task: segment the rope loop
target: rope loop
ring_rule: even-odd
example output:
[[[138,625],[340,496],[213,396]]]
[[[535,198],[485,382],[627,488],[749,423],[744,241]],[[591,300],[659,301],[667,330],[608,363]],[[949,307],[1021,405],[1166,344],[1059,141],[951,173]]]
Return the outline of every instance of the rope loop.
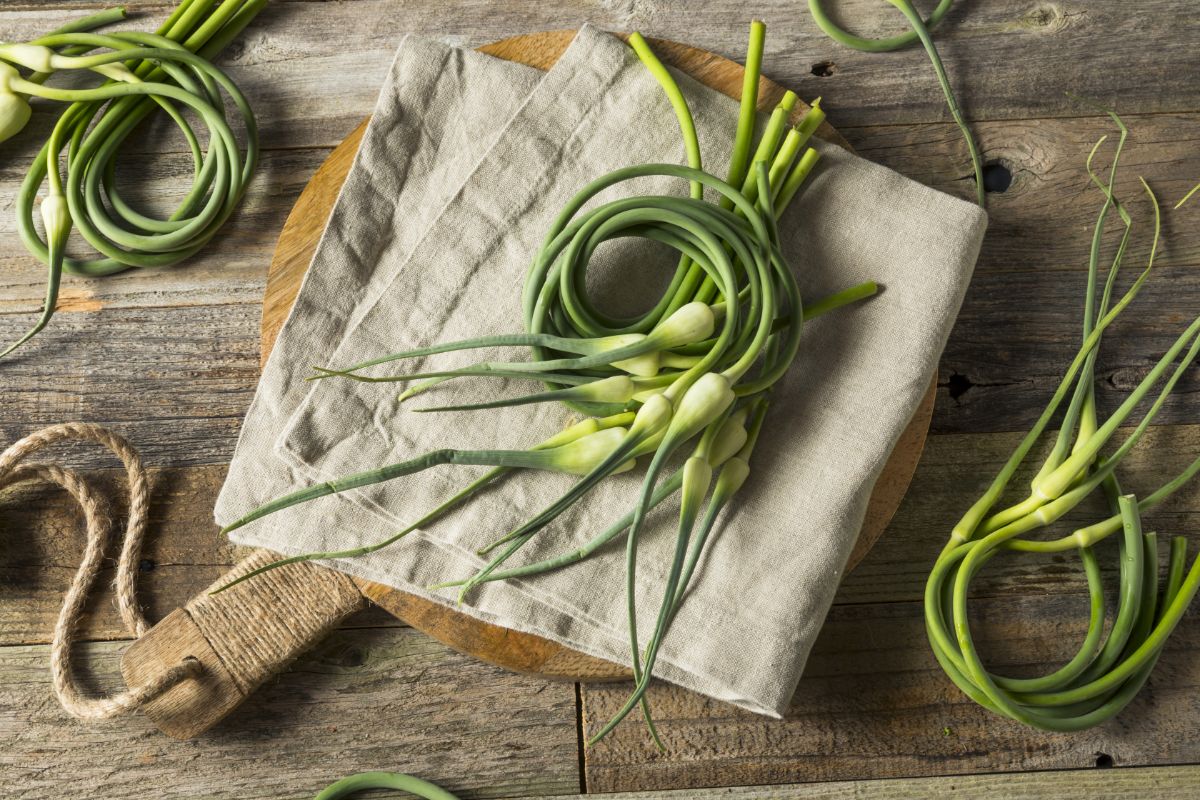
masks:
[[[87,596],[98,575],[113,525],[103,500],[76,471],[56,464],[21,464],[31,454],[56,443],[74,440],[99,444],[113,452],[125,467],[130,497],[128,517],[119,557],[115,590],[118,608],[125,626],[134,638],[140,638],[150,627],[136,600],[136,575],[148,520],[150,481],[138,452],[125,438],[101,426],[85,423],[66,423],[47,427],[28,435],[0,453],[0,488],[27,480],[40,479],[55,483],[65,489],[83,509],[87,541],[81,563],[68,589],[54,629],[51,648],[51,669],[54,693],[65,710],[77,718],[92,720],[110,718],[132,711],[186,679],[199,675],[201,664],[189,657],[144,684],[110,696],[94,697],[81,694],[71,672],[71,654]]]

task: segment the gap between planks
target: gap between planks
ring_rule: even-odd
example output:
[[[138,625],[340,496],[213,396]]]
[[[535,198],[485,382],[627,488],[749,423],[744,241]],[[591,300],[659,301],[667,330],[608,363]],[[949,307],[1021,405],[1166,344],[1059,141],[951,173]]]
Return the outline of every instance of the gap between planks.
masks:
[[[1191,800],[1200,795],[1200,765],[1173,765],[1167,766],[1118,768],[1110,770],[1060,770],[1019,773],[991,773],[925,778],[903,778],[681,790],[612,793],[603,795],[606,800],[846,800],[934,800],[969,797],[973,800],[1074,800],[1081,797],[1102,797],[1106,800],[1145,800],[1148,796],[1160,800]],[[563,797],[539,800],[567,800]],[[534,800],[529,797],[512,800]]]

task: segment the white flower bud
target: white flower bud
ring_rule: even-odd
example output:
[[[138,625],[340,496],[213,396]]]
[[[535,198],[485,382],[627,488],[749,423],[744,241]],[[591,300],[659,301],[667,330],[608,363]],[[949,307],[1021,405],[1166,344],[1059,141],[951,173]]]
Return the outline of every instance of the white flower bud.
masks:
[[[0,61],[0,142],[7,140],[21,131],[29,121],[32,111],[26,97],[13,91],[9,85],[10,80],[19,76],[18,70],[6,63]]]
[[[29,121],[32,111],[30,106],[25,97],[11,92],[0,90],[0,142],[7,140],[21,131]]]
[[[693,436],[722,414],[735,401],[735,395],[728,379],[719,373],[710,372],[700,377],[683,395],[675,411],[668,434],[669,439],[680,442],[685,441]]]
[[[681,307],[666,319],[660,322],[648,336],[654,341],[658,349],[669,349],[701,341],[710,337],[715,329],[715,318],[712,310],[707,304],[699,302],[690,302]]]
[[[25,43],[0,44],[0,59],[16,64],[36,72],[52,72],[55,68],[52,64],[55,54],[49,47]]]
[[[727,498],[736,493],[746,481],[750,472],[750,468],[747,462],[739,456],[735,456],[725,463],[717,479],[714,495]]]
[[[614,376],[578,386],[578,399],[593,402],[625,403],[631,400],[636,390],[636,386],[633,380],[627,376]]]
[[[647,435],[665,430],[674,413],[671,402],[660,392],[646,399],[638,411],[630,430],[635,435]]]
[[[47,239],[47,243],[51,253],[61,252],[69,235],[72,223],[66,198],[60,194],[52,194],[44,198],[41,204],[41,214]]]
[[[745,427],[746,409],[742,409],[732,415],[725,421],[713,440],[709,451],[708,460],[711,466],[718,467],[738,453],[746,442],[748,438],[748,432]]]
[[[668,351],[661,352],[661,366],[676,369],[688,369],[694,366],[702,360],[702,356],[698,355],[681,355]]]
[[[549,469],[577,475],[586,475],[615,452],[624,441],[628,432],[625,428],[615,427],[598,431],[546,452]],[[620,472],[633,468],[633,461],[629,460],[621,464],[614,472]]]
[[[549,449],[558,447],[600,430],[599,422],[593,418],[587,418],[568,427],[540,443],[537,449]]]
[[[613,362],[612,366],[637,376],[648,377],[655,375],[659,369],[659,353],[655,351],[619,361]],[[642,343],[648,338],[643,334],[621,334],[601,338],[595,341],[592,352],[599,353],[604,353]]]

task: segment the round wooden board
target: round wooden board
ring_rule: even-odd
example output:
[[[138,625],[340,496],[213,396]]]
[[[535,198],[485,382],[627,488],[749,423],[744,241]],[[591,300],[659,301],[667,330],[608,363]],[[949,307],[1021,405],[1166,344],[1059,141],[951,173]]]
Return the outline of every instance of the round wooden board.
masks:
[[[365,595],[402,620],[462,652],[516,671],[574,680],[604,680],[626,678],[627,668],[571,650],[542,638],[491,625],[437,603],[372,582],[355,579]],[[264,363],[290,310],[341,187],[351,167],[366,125],[366,120],[335,149],[306,186],[285,223],[268,273],[261,328],[262,359]],[[859,563],[886,529],[907,490],[922,451],[932,415],[937,375],[880,475],[869,503],[863,527],[847,565],[847,573]],[[740,98],[743,69],[741,65],[712,53],[670,41],[651,39],[651,44],[663,60],[729,97]],[[567,47],[576,32],[567,30],[536,33],[514,37],[478,48],[481,52],[544,70],[549,69]],[[786,89],[763,77],[760,83],[760,108],[772,108]],[[822,138],[850,149],[849,145],[827,122],[817,133]],[[798,102],[795,114],[799,118],[808,107]]]

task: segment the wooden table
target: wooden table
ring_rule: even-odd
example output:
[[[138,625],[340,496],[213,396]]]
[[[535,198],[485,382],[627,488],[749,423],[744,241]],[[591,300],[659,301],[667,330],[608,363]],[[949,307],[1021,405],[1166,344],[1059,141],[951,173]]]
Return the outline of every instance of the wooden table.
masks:
[[[982,711],[948,684],[926,646],[919,604],[926,571],[951,525],[1034,419],[1068,361],[1078,334],[1087,241],[1099,202],[1082,169],[1087,150],[1112,125],[1064,94],[1067,89],[1116,106],[1133,130],[1120,189],[1141,221],[1149,210],[1135,188],[1139,172],[1166,198],[1178,198],[1200,175],[1200,20],[1188,0],[1153,0],[1142,4],[963,0],[938,30],[938,42],[989,161],[1012,173],[1011,187],[990,197],[991,228],[972,286],[944,357],[933,434],[908,498],[886,536],[843,587],[786,720],[771,721],[662,685],[651,694],[669,754],[658,755],[635,723],[585,752],[579,742],[622,701],[628,688],[545,683],[473,662],[373,611],[364,612],[199,742],[171,742],[140,716],[87,726],[66,717],[50,692],[47,643],[60,600],[83,546],[76,511],[54,490],[25,486],[4,492],[0,508],[0,787],[11,797],[304,797],[339,776],[365,768],[416,772],[468,797],[547,797],[589,792],[633,792],[620,797],[721,798],[1115,796],[1195,797],[1200,791],[1200,674],[1200,613],[1193,611],[1174,635],[1144,693],[1117,721],[1075,736],[1035,733]],[[927,184],[967,197],[969,166],[921,50],[874,57],[839,48],[816,31],[801,0],[712,1],[702,4],[520,0],[506,3],[361,0],[324,3],[278,1],[229,50],[224,63],[255,102],[267,151],[246,203],[222,239],[182,269],[89,281],[69,278],[53,326],[0,369],[0,442],[65,419],[103,422],[129,435],[156,468],[154,519],[141,585],[152,618],[161,616],[217,576],[238,554],[219,540],[209,514],[257,378],[259,307],[267,264],[283,219],[306,181],[336,143],[368,114],[400,36],[413,32],[472,46],[525,31],[592,24],[677,39],[740,59],[751,14],[770,22],[764,71],[807,97],[823,95],[831,119],[860,153]],[[1015,669],[1064,655],[1082,632],[1087,610],[1075,564],[1051,559],[999,565],[977,589],[986,649]],[[1098,386],[1101,402],[1110,408],[1200,307],[1200,237],[1195,207],[1173,216],[1158,273],[1104,352]],[[0,178],[0,342],[23,332],[40,301],[43,275],[19,244],[11,208],[36,135],[3,145]],[[1196,378],[1187,377],[1127,471],[1130,490],[1152,487],[1200,451]],[[128,639],[108,596],[93,603],[83,648],[97,688],[117,685],[117,660]],[[24,40],[96,7],[87,0],[0,3],[2,38]],[[1190,488],[1152,514],[1157,530],[1199,539],[1200,491]],[[844,0],[845,16],[873,34],[898,16],[878,0]],[[113,467],[89,450],[63,454],[108,481]],[[187,173],[183,152],[153,166],[166,178]],[[126,5],[161,18],[166,4],[134,0]]]

